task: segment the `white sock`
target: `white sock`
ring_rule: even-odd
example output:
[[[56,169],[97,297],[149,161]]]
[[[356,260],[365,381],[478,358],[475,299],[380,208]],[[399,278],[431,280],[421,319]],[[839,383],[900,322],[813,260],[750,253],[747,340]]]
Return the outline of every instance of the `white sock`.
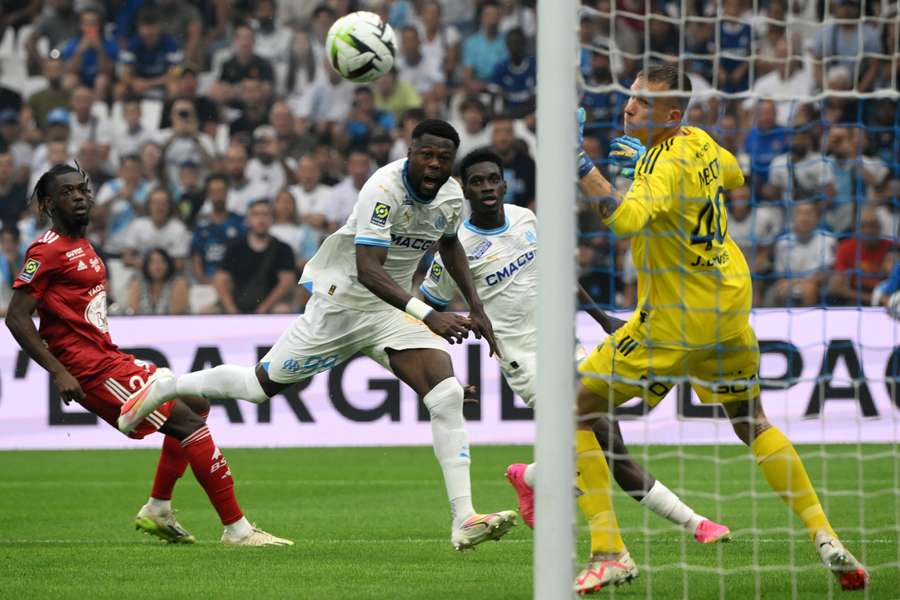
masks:
[[[534,488],[536,484],[535,475],[536,477],[536,463],[530,463],[525,469],[523,477],[525,482],[529,487]]]
[[[463,418],[463,389],[455,377],[450,377],[439,383],[422,400],[429,410],[431,418],[434,452],[442,468],[447,494],[450,501],[454,528],[475,513],[471,499],[471,488],[469,470],[470,460],[468,440]]]
[[[238,521],[224,526],[225,531],[231,538],[238,539],[244,538],[252,533],[252,527],[246,517],[242,517]]]
[[[150,497],[147,504],[154,512],[160,513],[164,513],[171,512],[171,500],[164,500]]]
[[[186,374],[178,377],[176,385],[177,395],[182,396],[197,396],[212,400],[227,399],[239,399],[257,403],[261,403],[268,399],[256,376],[255,367],[244,367],[224,364],[208,369]]]
[[[644,506],[660,516],[667,519],[693,533],[699,524],[705,517],[697,514],[676,495],[663,484],[658,479],[640,502]]]

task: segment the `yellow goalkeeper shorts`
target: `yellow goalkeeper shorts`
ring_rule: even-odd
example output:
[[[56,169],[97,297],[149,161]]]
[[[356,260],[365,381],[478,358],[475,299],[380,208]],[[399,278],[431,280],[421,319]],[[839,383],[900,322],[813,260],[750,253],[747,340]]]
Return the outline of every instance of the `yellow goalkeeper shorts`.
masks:
[[[656,347],[639,332],[640,322],[629,322],[598,346],[579,367],[582,384],[599,397],[609,399],[611,405],[619,405],[633,398],[642,398],[651,406],[658,404],[679,381],[688,378],[692,387],[703,403],[723,403],[748,400],[759,395],[758,373],[760,360],[758,341],[752,327],[748,325],[741,334],[708,348],[683,349]]]

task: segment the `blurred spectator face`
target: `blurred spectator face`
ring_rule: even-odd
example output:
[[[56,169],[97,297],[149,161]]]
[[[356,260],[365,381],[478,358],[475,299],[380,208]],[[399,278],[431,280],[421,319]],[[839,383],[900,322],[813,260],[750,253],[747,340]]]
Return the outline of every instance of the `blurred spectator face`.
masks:
[[[513,127],[513,121],[508,119],[498,119],[493,122],[492,137],[492,144],[498,153],[503,154],[510,152],[512,149],[515,141],[515,137]]]
[[[64,66],[63,61],[57,58],[48,58],[44,60],[43,76],[47,79],[50,86],[56,89],[61,88],[64,72]]]
[[[160,283],[168,280],[169,270],[169,265],[158,248],[149,251],[146,256],[144,270],[146,274],[151,282]]]
[[[154,143],[145,143],[141,149],[141,159],[143,171],[145,173],[156,173],[162,158],[162,152],[160,147]]]
[[[137,184],[141,177],[141,166],[139,160],[135,157],[132,156],[123,158],[119,171],[119,177],[126,182],[132,185]]]
[[[441,10],[440,6],[437,2],[431,1],[426,3],[422,11],[421,19],[423,23],[428,31],[434,31],[440,26]]]
[[[91,10],[80,12],[79,19],[80,27],[82,35],[86,37],[93,38],[99,36],[100,28],[100,17],[95,11]]]
[[[248,210],[246,219],[249,232],[254,235],[261,237],[267,236],[273,221],[273,217],[272,208],[268,202],[256,202]]]
[[[198,84],[197,75],[193,72],[188,70],[183,72],[177,81],[177,85],[178,91],[177,96],[189,98],[193,98],[197,96]]]
[[[12,143],[18,140],[20,132],[20,124],[17,118],[0,121],[0,136],[6,143]]]
[[[160,38],[160,28],[158,22],[143,21],[139,20],[137,27],[137,34],[145,45],[152,48],[156,46]]]
[[[325,6],[314,10],[312,23],[315,34],[317,38],[320,42],[324,42],[329,29],[336,19],[336,15],[331,8]]]
[[[508,32],[506,38],[506,44],[509,55],[513,63],[520,63],[526,57],[527,49],[527,41],[524,34],[521,29],[516,28]]]
[[[598,81],[603,82],[610,81],[611,77],[610,61],[608,55],[600,52],[591,52],[591,70],[593,78]]]
[[[282,190],[277,195],[274,202],[274,221],[280,223],[297,221],[296,206],[294,198],[292,194],[286,190]]]
[[[8,257],[17,257],[19,250],[19,245],[20,239],[17,233],[17,230],[11,229],[0,230],[0,252],[1,252]]]
[[[860,234],[863,244],[870,247],[878,246],[880,242],[881,230],[881,224],[877,214],[873,209],[866,209],[861,212],[860,219]]]
[[[239,144],[233,144],[226,150],[224,161],[226,173],[233,181],[239,181],[243,179],[247,160],[247,153],[243,146]]]
[[[94,93],[88,88],[83,86],[79,86],[73,92],[71,100],[71,108],[77,118],[81,122],[85,122],[89,120],[94,99]]]
[[[390,96],[395,88],[396,82],[396,75],[393,69],[379,78],[375,83],[376,87],[383,96]],[[374,99],[373,101],[372,100],[374,106]]]
[[[811,233],[815,230],[818,220],[818,209],[814,202],[799,202],[794,205],[792,230],[800,239],[807,239]]]
[[[234,33],[234,47],[237,54],[243,58],[248,58],[252,55],[255,41],[252,29],[248,26],[239,26]]]
[[[257,2],[255,13],[255,17],[260,27],[264,31],[270,32],[274,29],[275,17],[275,8],[271,0],[262,0]]]
[[[50,165],[53,166],[67,162],[69,158],[68,149],[68,144],[64,141],[54,141],[47,144],[47,159]]]
[[[162,226],[167,222],[172,211],[171,202],[168,192],[166,190],[158,188],[151,193],[148,199],[147,205],[148,215],[155,225]]]
[[[257,106],[264,103],[264,90],[262,81],[257,78],[246,78],[241,81],[240,88],[240,96],[243,103],[247,106]]]
[[[358,88],[354,94],[354,107],[358,112],[366,114],[374,114],[375,108],[374,98],[372,92],[367,88]],[[381,80],[389,78],[387,73],[386,75],[380,78]]]
[[[179,174],[179,184],[182,190],[187,191],[195,190],[199,188],[200,180],[200,174],[196,164],[188,163],[180,167]]]
[[[215,212],[224,212],[226,207],[227,200],[228,186],[225,181],[218,177],[209,180],[206,189],[206,195],[212,206]]]
[[[483,30],[492,33],[496,32],[500,20],[501,14],[498,6],[490,5],[486,5],[482,7],[480,23]]]
[[[59,14],[64,16],[69,15],[73,13],[73,0],[50,0],[49,5]]]
[[[64,123],[55,123],[47,125],[45,138],[50,142],[64,142],[68,140],[70,133],[70,129],[68,125]],[[15,127],[15,132],[12,138],[7,139],[15,140],[18,136],[18,125],[16,122]]]
[[[0,183],[5,184],[9,183],[11,181],[14,167],[13,159],[10,153],[5,153],[0,154]]]
[[[724,14],[731,17],[740,17],[742,9],[742,5],[741,0],[724,0],[723,6]]]
[[[183,136],[189,136],[196,133],[198,125],[195,108],[192,102],[183,99],[175,102],[172,107],[172,128],[176,135]]]
[[[767,130],[775,127],[776,119],[776,110],[774,102],[768,100],[764,100],[757,103],[756,120],[756,127],[762,130]]]
[[[854,131],[846,127],[832,127],[828,135],[828,145],[829,153],[837,158],[844,159],[854,156],[855,152],[855,138]]]
[[[844,19],[855,19],[859,17],[859,4],[854,0],[835,0],[832,4],[832,12],[837,18]]]
[[[270,110],[269,119],[270,124],[275,130],[279,136],[284,137],[290,136],[293,132],[293,115],[288,105],[284,102],[276,102]]]
[[[140,102],[136,101],[128,101],[124,103],[122,115],[124,120],[129,128],[135,128],[139,126],[141,121],[141,111]]]
[[[742,186],[729,191],[729,206],[731,214],[738,220],[743,221],[749,215],[751,207],[750,202],[751,195],[750,188],[746,186]]]
[[[311,191],[317,186],[320,180],[320,169],[318,163],[312,156],[304,156],[298,161],[296,173],[297,179],[304,190]]]
[[[368,150],[370,155],[375,158],[377,164],[382,165],[386,164],[389,160],[390,151],[392,145],[392,141],[390,137],[386,132],[372,137],[368,145]]]
[[[367,153],[354,151],[349,154],[347,168],[348,174],[353,180],[357,188],[361,188],[369,176],[370,168],[370,158]]]
[[[420,55],[420,42],[417,30],[411,26],[403,27],[401,40],[403,53],[407,59],[413,62],[417,61]]]
[[[790,146],[790,152],[795,159],[800,159],[808,155],[808,154],[812,149],[812,141],[809,132],[805,131],[796,131],[792,136]]]

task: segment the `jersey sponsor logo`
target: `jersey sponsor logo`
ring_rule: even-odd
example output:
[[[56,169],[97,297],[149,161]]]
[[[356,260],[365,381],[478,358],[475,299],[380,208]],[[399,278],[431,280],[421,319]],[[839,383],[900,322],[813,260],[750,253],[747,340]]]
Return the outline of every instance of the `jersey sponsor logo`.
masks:
[[[429,240],[407,236],[392,234],[391,237],[391,241],[394,246],[403,247],[419,250],[426,251],[434,244],[434,240]]]
[[[84,314],[85,320],[93,325],[104,334],[108,333],[109,329],[107,314],[107,308],[106,295],[105,291],[101,291],[94,296],[86,306]]]
[[[44,233],[37,241],[43,243],[50,244],[58,240],[60,236],[56,233],[51,230]]]
[[[86,270],[88,269],[87,265],[81,260],[79,260],[78,263],[77,267],[77,271],[81,271]]]
[[[475,247],[470,254],[468,258],[471,260],[481,258],[493,244],[490,240],[484,240]]]
[[[390,214],[390,206],[381,202],[376,202],[370,222],[373,224],[381,226],[385,225]]]
[[[501,270],[486,276],[485,280],[488,286],[493,286],[499,284],[505,279],[511,278],[520,270],[533,261],[536,255],[536,251],[530,251],[521,255],[511,262]]]
[[[71,261],[75,259],[84,255],[84,250],[81,246],[65,253],[66,257]]]
[[[443,266],[436,261],[432,263],[429,275],[432,280],[436,283],[439,283],[444,270]]]
[[[39,269],[41,265],[40,261],[38,261],[32,258],[28,258],[26,261],[18,278],[26,283],[30,283],[33,279],[34,276]]]

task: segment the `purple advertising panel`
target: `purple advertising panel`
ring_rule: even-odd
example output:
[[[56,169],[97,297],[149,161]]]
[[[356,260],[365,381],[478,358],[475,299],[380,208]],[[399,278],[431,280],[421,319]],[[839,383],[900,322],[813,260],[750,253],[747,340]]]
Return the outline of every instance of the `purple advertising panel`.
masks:
[[[882,310],[772,310],[756,311],[752,318],[762,349],[763,402],[768,416],[797,443],[893,442],[900,433],[900,390],[894,391],[891,382],[900,376],[900,327]],[[293,388],[261,405],[240,401],[214,403],[208,421],[218,443],[225,447],[430,445],[431,433],[427,413],[414,392],[370,359],[360,356]],[[294,317],[266,316],[205,316],[201,317],[131,317],[110,319],[112,338],[126,351],[169,368],[178,374],[223,363],[253,365]],[[0,449],[139,447],[154,442],[130,440],[76,405],[64,406],[52,390],[47,372],[26,358],[4,326],[0,332]],[[469,434],[473,444],[531,444],[534,433],[533,414],[503,383],[498,366],[483,343],[473,339],[460,346],[448,346],[459,380],[479,386],[481,403],[466,407]],[[717,407],[702,406],[686,384],[674,388],[656,408],[642,416],[623,415],[623,432],[628,443],[691,444],[736,442],[730,426]],[[605,337],[601,329],[585,314],[578,315],[577,334],[588,351]],[[625,412],[645,412],[635,400]],[[553,402],[554,398],[539,398],[538,407]]]

